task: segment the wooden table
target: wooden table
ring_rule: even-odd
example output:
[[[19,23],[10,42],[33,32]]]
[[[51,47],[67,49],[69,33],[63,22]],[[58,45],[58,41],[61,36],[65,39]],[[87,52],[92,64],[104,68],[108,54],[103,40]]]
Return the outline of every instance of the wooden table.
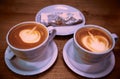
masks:
[[[120,1],[118,0],[109,1],[101,0],[98,1],[94,0],[95,1],[87,0],[0,0],[0,79],[87,79],[84,77],[80,76],[76,74],[71,70],[68,67],[65,63],[63,59],[63,56],[62,51],[65,44],[69,39],[73,37],[73,35],[63,36],[56,36],[54,39],[58,47],[58,57],[55,63],[51,68],[44,72],[40,74],[33,76],[24,76],[18,75],[9,70],[5,63],[4,58],[4,54],[7,47],[7,44],[5,39],[6,35],[6,34],[11,27],[18,23],[25,21],[34,21],[36,13],[41,9],[47,6],[55,4],[64,4],[72,6],[82,11],[86,19],[86,24],[95,24],[104,27],[113,33],[116,33],[120,38]],[[120,40],[118,40],[114,49],[115,60],[116,60],[115,66],[112,72],[108,75],[102,78],[103,79],[120,79]]]

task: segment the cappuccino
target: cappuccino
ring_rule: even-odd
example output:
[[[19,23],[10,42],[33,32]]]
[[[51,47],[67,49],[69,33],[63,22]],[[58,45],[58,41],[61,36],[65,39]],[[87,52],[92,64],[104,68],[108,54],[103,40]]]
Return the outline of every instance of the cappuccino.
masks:
[[[29,24],[25,23],[27,24],[21,24],[16,27],[12,27],[14,28],[9,32],[8,39],[9,43],[14,47],[22,49],[27,49],[35,47],[39,45],[44,42],[48,35],[48,33],[46,29],[46,28],[39,24],[35,23],[27,23]]]
[[[86,28],[82,28],[77,31],[75,35],[75,37],[77,41],[78,44],[83,48],[91,52],[99,53],[104,52],[108,50],[112,47],[112,38],[110,38],[109,34],[108,34],[104,31],[102,31],[104,30],[99,28],[93,27],[84,27]]]

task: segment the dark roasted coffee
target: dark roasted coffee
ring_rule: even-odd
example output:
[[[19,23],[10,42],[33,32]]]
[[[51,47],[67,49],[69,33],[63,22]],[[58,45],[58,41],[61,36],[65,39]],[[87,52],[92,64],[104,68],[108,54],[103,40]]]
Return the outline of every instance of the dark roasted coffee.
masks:
[[[28,23],[24,24],[21,24],[16,27],[15,27],[9,32],[8,39],[9,43],[14,47],[22,49],[27,49],[35,47],[39,45],[44,42],[48,35],[48,33],[45,27],[42,25],[34,23]]]
[[[111,48],[112,46],[112,38],[110,38],[110,37],[106,32],[99,28],[93,27],[84,27],[86,28],[82,28],[77,31],[75,35],[75,37],[79,45],[85,49],[92,52],[99,53],[103,52]]]

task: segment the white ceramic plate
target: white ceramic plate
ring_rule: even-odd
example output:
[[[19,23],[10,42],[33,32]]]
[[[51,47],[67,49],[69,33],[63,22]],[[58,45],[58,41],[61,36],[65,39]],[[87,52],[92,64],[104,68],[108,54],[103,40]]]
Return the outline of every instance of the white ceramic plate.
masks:
[[[24,76],[31,75],[35,75],[43,72],[50,68],[54,63],[57,58],[58,53],[58,49],[55,42],[53,41],[49,44],[48,49],[45,53],[47,53],[43,59],[43,61],[35,62],[33,63],[24,61],[16,57],[14,59],[10,59],[12,58],[10,57],[14,55],[12,51],[11,51],[9,47],[8,46],[5,52],[5,62],[9,69],[15,73],[21,75],[26,75]]]
[[[90,78],[99,78],[103,77],[107,75],[113,70],[115,63],[115,58],[113,52],[112,52],[109,60],[108,61],[106,69],[100,72],[94,73],[87,73],[80,70],[75,67],[70,61],[70,59],[71,59],[73,58],[69,58],[73,55],[74,55],[73,48],[73,38],[69,40],[65,45],[63,51],[63,56],[64,60],[67,65],[71,70],[79,75]],[[70,55],[71,55],[71,56],[70,57]]]
[[[69,26],[55,26],[55,28],[57,31],[57,35],[61,35],[61,36],[73,34],[75,30],[79,27],[80,27],[84,26],[85,22],[85,18],[81,11],[71,6],[65,5],[50,5],[52,6],[48,6],[44,8],[37,12],[39,13],[36,14],[35,21],[37,22],[41,22],[40,18],[41,14],[41,13],[45,13],[54,12],[52,13],[57,12],[79,12],[79,13],[83,20],[84,21],[80,24]]]

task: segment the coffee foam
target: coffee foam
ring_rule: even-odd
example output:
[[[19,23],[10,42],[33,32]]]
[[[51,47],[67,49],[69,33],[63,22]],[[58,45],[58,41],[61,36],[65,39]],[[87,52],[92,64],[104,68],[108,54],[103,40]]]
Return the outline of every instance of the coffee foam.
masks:
[[[39,31],[35,30],[32,31],[32,29],[23,29],[25,30],[21,30],[19,34],[19,36],[24,43],[34,43],[38,42],[41,38],[41,33],[40,35]]]
[[[28,24],[24,24],[18,25],[18,26],[13,28],[9,33],[8,38],[9,43],[13,46],[17,48],[23,49],[27,49],[35,47],[41,44],[45,41],[48,36],[48,33],[46,28],[45,28],[41,25],[34,23],[26,23]]]
[[[93,52],[102,52],[109,49],[109,44],[108,40],[104,37],[99,35],[93,35],[92,33],[88,32],[88,35],[84,36],[81,40],[84,46],[88,49]]]
[[[75,37],[79,45],[85,49],[91,52],[97,53],[101,53],[106,51],[110,49],[112,45],[112,40],[109,35],[110,34],[108,34],[103,30],[99,28],[91,27],[85,27],[87,28],[82,28],[77,31]]]

